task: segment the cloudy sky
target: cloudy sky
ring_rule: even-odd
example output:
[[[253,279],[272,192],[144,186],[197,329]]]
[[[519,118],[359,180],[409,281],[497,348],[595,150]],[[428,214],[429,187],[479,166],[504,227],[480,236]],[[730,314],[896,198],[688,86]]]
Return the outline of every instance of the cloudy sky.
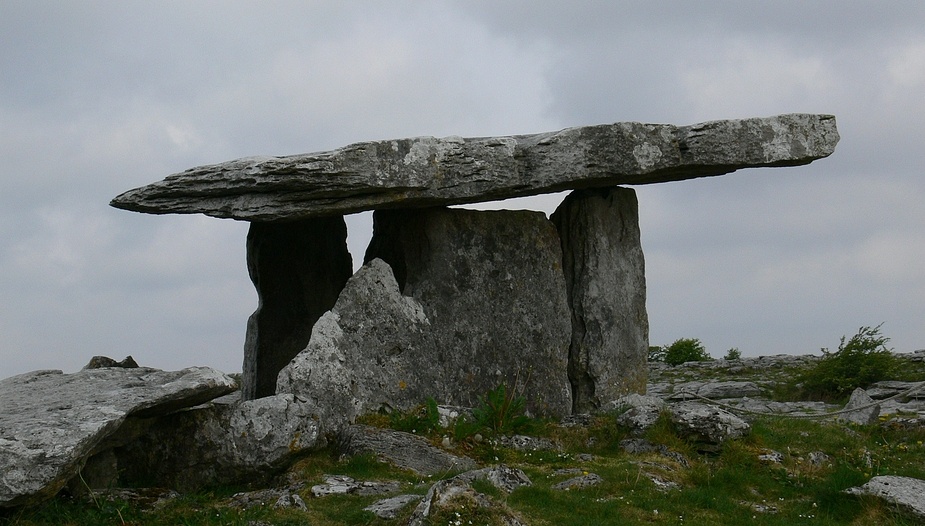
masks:
[[[246,223],[196,216],[150,216],[111,209],[107,204],[114,195],[191,167],[253,155],[282,155],[327,150],[358,141],[426,135],[480,136],[534,133],[581,125],[629,121],[682,124],[795,112],[836,114],[842,139],[833,156],[799,168],[750,170],[715,178],[637,187],[647,268],[651,343],[663,345],[681,337],[699,337],[715,357],[736,346],[746,355],[815,353],[865,325],[880,324],[897,352],[925,348],[925,44],[925,3],[919,1],[631,2],[608,1],[196,2],[0,0],[0,361],[0,377],[45,367],[76,371],[94,355],[134,356],[140,364],[172,369],[201,364],[240,372],[245,322],[257,303],[245,266]],[[369,236],[369,214],[348,217],[351,250],[359,260]],[[503,206],[553,211],[561,195],[503,202]]]

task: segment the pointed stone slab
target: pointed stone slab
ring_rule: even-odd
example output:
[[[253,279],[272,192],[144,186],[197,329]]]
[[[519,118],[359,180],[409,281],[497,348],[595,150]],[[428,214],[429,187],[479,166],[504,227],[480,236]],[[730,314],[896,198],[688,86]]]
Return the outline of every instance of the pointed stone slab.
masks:
[[[787,114],[773,117],[715,121],[685,126],[630,122],[573,128],[541,134],[489,138],[427,137],[359,143],[328,152],[278,157],[253,157],[189,169],[160,181],[116,196],[111,206],[146,213],[201,213],[212,216],[252,221],[273,221],[353,213],[372,209],[421,207],[490,201],[581,188],[655,183],[721,175],[743,168],[803,165],[832,154],[839,138],[833,115]]]
[[[107,368],[83,370],[73,374],[64,374],[60,371],[38,371],[0,380],[0,508],[33,504],[54,496],[81,468],[96,446],[119,429],[127,416],[153,416],[200,404],[234,390],[237,386],[232,379],[206,366],[171,372],[145,368]]]

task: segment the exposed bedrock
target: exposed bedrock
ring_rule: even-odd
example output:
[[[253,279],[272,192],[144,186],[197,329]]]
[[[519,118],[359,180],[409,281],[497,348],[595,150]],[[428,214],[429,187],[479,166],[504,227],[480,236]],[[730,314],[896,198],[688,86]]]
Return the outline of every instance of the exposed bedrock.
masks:
[[[573,397],[573,411],[577,413],[593,411],[627,393],[644,393],[646,385],[646,365],[648,346],[648,326],[644,261],[638,223],[638,206],[634,189],[618,188],[573,191],[550,218],[559,231],[563,255],[563,267],[571,316],[572,329],[568,371]]]
[[[446,383],[434,387],[441,402],[472,407],[478,404],[478,397],[502,383],[526,395],[530,412],[539,415],[561,416],[571,413],[571,392],[566,374],[571,324],[562,271],[559,238],[552,223],[541,212],[519,211],[479,211],[458,209],[434,208],[415,210],[377,211],[374,215],[374,232],[365,259],[381,258],[392,267],[401,291],[421,304],[431,327],[432,353],[425,366],[439,367],[444,371]]]
[[[253,157],[193,168],[152,184],[123,193],[112,200],[111,206],[146,213],[203,213],[211,216],[252,221],[275,221],[344,214],[376,209],[427,207],[489,201],[575,189],[665,182],[726,174],[742,168],[803,165],[832,154],[839,138],[833,115],[787,114],[770,117],[713,121],[687,126],[630,122],[570,128],[541,134],[483,138],[425,137],[357,143],[333,151],[278,157]]]
[[[259,305],[248,321],[244,350],[242,389],[244,400],[273,395],[276,389],[277,374],[308,344],[313,326],[323,313],[332,308],[345,283],[352,273],[352,260],[346,245],[347,229],[342,216],[275,223],[251,223],[247,238],[247,264],[249,273],[258,293]]]

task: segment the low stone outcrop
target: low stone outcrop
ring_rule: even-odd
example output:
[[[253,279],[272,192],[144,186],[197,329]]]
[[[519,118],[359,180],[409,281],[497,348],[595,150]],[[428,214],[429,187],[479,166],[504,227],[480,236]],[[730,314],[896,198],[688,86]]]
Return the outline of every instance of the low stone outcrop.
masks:
[[[436,475],[450,472],[471,470],[476,467],[475,462],[471,459],[454,455],[433,446],[424,438],[409,433],[360,425],[353,425],[344,429],[339,436],[339,452],[346,455],[371,454],[402,469],[407,469],[423,475]]]
[[[427,378],[426,391],[442,403],[475,407],[483,394],[501,384],[527,394],[527,409],[532,415],[560,417],[572,412],[571,391],[566,371],[571,325],[562,266],[561,249],[555,227],[542,213],[526,211],[479,211],[458,209],[432,208],[423,210],[377,211],[374,215],[374,233],[365,260],[381,258],[391,266],[402,293],[420,303],[428,320],[429,356],[413,363],[417,373],[406,380],[409,384]],[[435,382],[428,379],[428,371],[435,371]]]
[[[118,469],[116,481],[121,485],[155,484],[187,491],[210,485],[224,485],[244,482],[251,483],[265,482],[288,466],[301,455],[326,445],[313,406],[289,394],[251,400],[213,404],[160,417],[148,422],[138,422],[146,431],[113,451]]]
[[[876,476],[864,485],[848,489],[844,492],[855,495],[869,495],[878,497],[900,508],[904,511],[912,514],[925,521],[925,480],[908,477],[896,476]]]
[[[374,209],[424,207],[490,201],[581,188],[664,182],[725,174],[742,168],[765,166],[797,166],[830,155],[839,139],[833,115],[788,114],[765,118],[716,121],[684,126],[630,122],[573,128],[542,134],[490,138],[428,137],[359,143],[328,152],[280,157],[253,157],[199,167],[167,177],[163,181],[123,193],[111,201],[113,207],[148,213],[201,213],[217,217],[256,221],[274,221],[345,214]]]
[[[569,379],[572,386],[574,414],[599,409],[603,404],[627,393],[645,393],[646,363],[649,344],[644,262],[638,222],[638,206],[634,190],[625,187],[574,191],[567,197],[550,218],[557,228],[561,242],[566,289],[571,313],[572,329],[568,366]]]
[[[237,387],[232,379],[210,368],[200,367],[171,372],[145,368],[111,368],[89,369],[66,375],[59,371],[38,371],[0,380],[0,508],[33,504],[53,496],[81,469],[84,463],[109,436],[116,434],[128,416],[151,417],[202,403],[232,391]]]
[[[474,490],[471,485],[474,480],[486,480],[504,493],[509,493],[521,486],[531,486],[532,482],[521,470],[501,465],[467,472],[438,482],[433,485],[415,509],[408,523],[409,526],[421,526],[429,524],[428,520],[438,510],[452,505],[466,507],[495,508],[499,510],[500,520],[510,526],[519,526],[525,524],[502,503],[496,502],[491,498]]]

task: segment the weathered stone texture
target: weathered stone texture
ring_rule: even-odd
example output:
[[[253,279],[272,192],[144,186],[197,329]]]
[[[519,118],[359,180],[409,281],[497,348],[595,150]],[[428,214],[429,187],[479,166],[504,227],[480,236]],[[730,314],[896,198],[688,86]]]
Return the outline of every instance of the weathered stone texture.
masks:
[[[431,445],[428,440],[410,433],[361,425],[353,425],[344,428],[339,436],[339,451],[343,454],[352,456],[371,454],[402,469],[407,469],[423,475],[437,475],[454,471],[472,470],[477,466],[471,458],[457,456]]]
[[[155,416],[202,403],[234,390],[237,386],[232,379],[210,368],[201,367],[169,372],[145,368],[111,368],[89,369],[66,375],[59,371],[38,371],[0,380],[0,508],[32,504],[54,496],[82,466],[107,437],[117,432],[128,416]]]
[[[343,217],[332,217],[280,223],[252,223],[247,238],[247,262],[249,274],[258,292],[259,306],[248,321],[245,343],[242,389],[244,399],[252,399],[275,394],[277,374],[308,344],[313,326],[323,313],[332,308],[345,283],[352,273],[352,260],[346,245],[347,230]]]
[[[503,383],[526,396],[528,411],[536,415],[563,416],[571,412],[571,394],[567,376],[568,348],[571,326],[561,265],[561,250],[555,229],[542,213],[525,211],[481,211],[433,208],[420,210],[378,211],[374,214],[374,233],[365,259],[381,258],[391,265],[403,294],[419,301],[430,324],[427,361],[419,363],[418,371],[432,367],[440,370],[441,382],[433,385],[432,395],[440,402],[475,407],[481,395]]]
[[[142,484],[164,486],[186,491],[212,485],[266,482],[301,454],[326,445],[319,422],[314,418],[314,407],[291,395],[280,395],[228,404],[213,404],[152,419],[148,422],[138,422],[147,431],[123,446],[114,449],[118,470],[118,484],[132,486]]]
[[[900,476],[876,476],[862,486],[849,488],[844,492],[855,495],[870,495],[880,498],[904,511],[913,515],[919,520],[925,520],[925,480]]]
[[[375,209],[423,207],[489,201],[580,188],[652,183],[721,175],[746,167],[803,165],[831,154],[839,139],[833,115],[786,114],[772,117],[716,121],[684,126],[630,122],[573,128],[541,134],[491,138],[427,137],[359,143],[328,152],[280,157],[256,157],[193,168],[153,184],[123,193],[112,200],[111,206],[146,213],[195,213],[252,221],[270,221],[343,214]]]
[[[349,280],[333,309],[322,316],[316,324],[307,347],[279,373],[277,387],[278,393],[293,393],[312,405],[326,432],[335,431],[361,414],[380,410],[407,409],[423,402],[427,396],[440,396],[448,387],[441,384],[440,364],[434,361],[428,335],[429,323],[421,306],[414,299],[402,296],[389,266],[381,260],[373,260],[363,267]]]
[[[571,312],[572,331],[568,371],[573,397],[573,411],[577,413],[598,409],[604,404],[628,393],[645,393],[648,340],[648,321],[646,309],[645,267],[638,222],[638,206],[634,190],[623,188],[577,190],[568,195],[551,218],[558,230],[561,241],[565,281]]]

